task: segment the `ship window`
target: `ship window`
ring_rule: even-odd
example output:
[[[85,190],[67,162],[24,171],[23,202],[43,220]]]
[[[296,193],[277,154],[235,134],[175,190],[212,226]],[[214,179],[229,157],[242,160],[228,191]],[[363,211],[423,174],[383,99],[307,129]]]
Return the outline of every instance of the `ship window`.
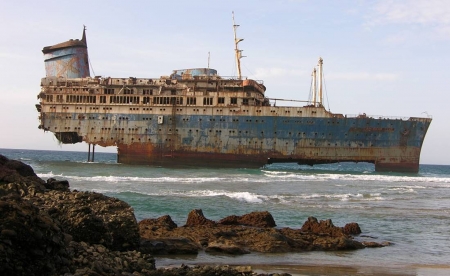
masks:
[[[125,88],[123,91],[123,94],[133,94],[133,90],[129,88]]]
[[[112,88],[105,88],[104,90],[104,94],[114,94],[114,89]]]
[[[171,95],[176,95],[176,90],[174,89],[171,90]]]
[[[188,97],[187,100],[187,104],[190,105],[196,105],[196,98],[194,97]]]
[[[225,98],[223,97],[219,97],[218,100],[218,104],[224,104],[225,102]]]
[[[143,89],[143,93],[141,94],[146,95],[153,95],[153,90],[151,89]]]
[[[249,103],[249,99],[247,98],[243,98],[242,104],[244,105],[248,105]]]
[[[151,102],[151,98],[149,97],[143,97],[143,104],[150,104]]]
[[[230,104],[237,104],[237,98],[236,97],[232,97],[231,99],[230,97]]]
[[[213,103],[213,98],[203,98],[203,105],[212,105]]]

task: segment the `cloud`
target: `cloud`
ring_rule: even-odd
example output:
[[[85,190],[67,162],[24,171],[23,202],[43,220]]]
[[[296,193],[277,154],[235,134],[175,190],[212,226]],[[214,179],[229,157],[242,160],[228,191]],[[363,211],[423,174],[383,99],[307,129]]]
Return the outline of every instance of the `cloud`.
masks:
[[[401,1],[391,0],[382,0],[377,2],[374,8],[375,12],[372,22],[378,24],[396,23],[405,24],[417,23],[418,24],[445,25],[450,25],[450,1],[434,0],[405,0]]]
[[[395,74],[385,73],[373,73],[363,72],[360,72],[356,73],[331,73],[327,74],[326,79],[331,80],[346,80],[359,81],[363,80],[365,81],[369,80],[386,81],[392,81],[397,79],[399,75]]]
[[[398,75],[390,73],[380,73],[358,72],[355,73],[351,72],[332,73],[328,72],[325,76],[325,80],[340,80],[363,81],[371,80],[382,81],[393,81],[398,79]],[[258,79],[267,80],[273,78],[277,78],[281,79],[290,78],[307,77],[311,75],[311,72],[301,71],[303,70],[287,69],[274,67],[272,68],[257,68],[255,74],[251,76],[254,79]]]
[[[371,12],[368,17],[367,26],[370,27],[382,25],[415,25],[427,28],[431,28],[434,36],[441,39],[450,39],[450,1],[436,0],[405,0],[401,1],[391,0],[382,0],[375,2]]]
[[[292,69],[288,69],[273,67],[271,68],[258,68],[257,67],[256,72],[253,76],[253,78],[258,79],[266,79],[276,77],[290,77],[294,76],[296,77],[301,76],[305,76],[306,72],[304,71]]]

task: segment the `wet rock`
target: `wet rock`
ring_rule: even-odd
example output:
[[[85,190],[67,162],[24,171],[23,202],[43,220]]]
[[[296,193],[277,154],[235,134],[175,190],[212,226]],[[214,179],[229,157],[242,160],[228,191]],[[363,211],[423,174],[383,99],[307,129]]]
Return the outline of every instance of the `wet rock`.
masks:
[[[0,197],[0,275],[51,275],[63,269],[66,264],[64,260],[71,258],[67,250],[63,232],[52,219],[47,213],[41,211],[31,203],[24,200],[20,197],[15,195]]]
[[[145,219],[139,222],[139,227],[146,228],[154,228],[163,227],[169,230],[173,229],[178,227],[176,223],[175,224],[169,215],[165,215],[156,219]]]
[[[215,222],[206,218],[203,214],[202,210],[200,209],[193,209],[188,215],[187,221],[185,225],[185,226],[189,227],[202,225],[211,226],[215,226],[216,224]]]
[[[186,238],[199,248],[203,248],[206,252],[210,253],[243,254],[247,252],[277,253],[286,252],[296,252],[314,250],[351,250],[365,248],[359,241],[355,241],[352,237],[344,234],[342,228],[333,225],[331,220],[320,221],[310,216],[301,229],[282,228],[278,229],[267,227],[261,227],[238,225],[230,225],[218,223],[211,226],[200,223],[197,225],[193,224],[189,227],[182,227],[172,228],[159,226],[158,219],[149,220],[145,220],[145,223],[139,224],[141,238],[152,242],[161,241],[160,247],[166,246],[161,242],[165,239]],[[225,220],[229,223],[239,223],[239,217],[235,216],[230,216]],[[201,218],[199,221],[204,221],[203,213],[197,212],[200,210],[195,210],[188,215],[192,218],[192,213]],[[173,254],[177,254],[175,249]]]
[[[265,212],[254,212],[240,216],[234,216],[236,215],[229,216],[224,218],[218,222],[219,224],[228,225],[241,225],[259,227],[275,227],[276,225],[272,215],[267,211],[263,211]]]
[[[66,180],[57,180],[53,178],[49,178],[44,185],[46,189],[65,191],[69,191],[69,182]]]
[[[362,243],[365,247],[372,248],[380,247],[384,247],[384,245],[373,241],[363,241]]]
[[[12,160],[0,155],[0,225],[0,275],[62,275],[66,273],[73,273],[77,275],[119,275],[123,272],[129,273],[154,270],[154,261],[152,257],[136,251],[125,251],[125,250],[138,248],[140,239],[137,224],[131,207],[123,201],[96,193],[69,191],[69,183],[65,180],[50,179],[46,182],[38,178],[29,166],[21,162]],[[120,252],[115,250],[121,250],[126,252]]]
[[[222,243],[216,242],[212,242],[208,244],[209,245],[205,248],[205,252],[212,253],[222,253],[226,254],[235,255],[249,254],[251,252],[231,242]]]
[[[74,241],[82,241],[94,244],[102,244],[112,250],[133,250],[139,247],[140,240],[137,222],[132,209],[128,204],[120,200],[92,192],[68,192],[53,190],[46,192],[44,198],[37,196],[29,196],[28,198],[41,208],[48,211],[52,218],[58,221],[67,234],[71,235]]]
[[[241,273],[251,273],[252,271],[252,270],[251,266],[239,266],[235,267],[236,270]]]
[[[200,266],[188,266],[183,264],[179,267],[171,268],[161,268],[154,271],[150,271],[141,275],[156,276],[167,276],[184,275],[207,276],[246,276],[255,275],[262,276],[275,275],[273,274],[257,274],[253,272],[251,266],[239,266],[233,267],[225,265],[219,266],[212,266],[208,265]],[[290,276],[290,274],[284,273],[283,276]]]
[[[21,196],[29,194],[42,193],[45,189],[44,184],[45,182],[36,175],[33,170],[30,166],[19,161],[11,160],[4,156],[0,154],[0,196],[11,194],[16,194]]]
[[[317,218],[313,217],[308,217],[307,221],[305,222],[301,228],[301,231],[315,234],[320,235],[326,235],[334,237],[338,237],[345,236],[344,231],[339,227],[334,226],[331,220],[331,219],[324,220],[318,221]]]
[[[347,235],[357,235],[361,234],[361,230],[359,224],[354,222],[346,224],[343,228],[343,232]]]
[[[141,239],[139,251],[143,253],[155,255],[166,255],[170,254],[183,255],[194,255],[198,254],[199,246],[195,243],[186,238],[180,237],[178,238],[160,238],[151,240],[145,239]]]
[[[118,275],[130,273],[155,270],[155,262],[153,257],[147,254],[143,254],[137,251],[128,251],[124,252],[116,251],[112,251],[101,245],[93,245],[83,242],[70,242],[69,249],[74,260],[69,264],[69,268],[73,273],[73,275]]]

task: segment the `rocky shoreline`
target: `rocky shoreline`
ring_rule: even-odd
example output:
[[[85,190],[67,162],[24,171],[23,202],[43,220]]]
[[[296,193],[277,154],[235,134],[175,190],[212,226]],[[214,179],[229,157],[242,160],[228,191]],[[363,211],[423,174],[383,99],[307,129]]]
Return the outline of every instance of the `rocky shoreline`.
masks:
[[[193,210],[188,214],[187,223],[179,228],[168,215],[157,218],[147,219],[137,222],[131,207],[123,201],[92,192],[71,191],[67,180],[40,179],[29,165],[0,155],[0,246],[0,275],[206,275],[256,275],[249,266],[232,267],[227,265],[207,266],[183,266],[175,268],[156,268],[154,256],[161,254],[196,254],[200,251],[216,254],[248,254],[252,252],[298,252],[316,250],[352,250],[389,245],[355,240],[353,236],[361,233],[358,223],[350,223],[343,227],[334,226],[331,220],[319,221],[313,217],[308,218],[301,229],[276,228],[275,220],[269,212],[254,212],[241,216],[229,216],[216,222],[206,218],[201,210]]]

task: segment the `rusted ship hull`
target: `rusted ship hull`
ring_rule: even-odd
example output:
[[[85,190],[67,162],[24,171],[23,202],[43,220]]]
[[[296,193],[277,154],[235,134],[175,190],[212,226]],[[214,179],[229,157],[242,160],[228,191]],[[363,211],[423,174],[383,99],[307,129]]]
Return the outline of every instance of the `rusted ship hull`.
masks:
[[[266,164],[284,162],[293,162],[312,165],[340,162],[365,162],[374,163],[376,171],[418,172],[421,146],[431,120],[427,118],[374,118],[366,116],[351,117],[330,113],[319,107],[246,107],[237,109],[237,107],[206,107],[199,112],[196,107],[166,106],[157,108],[158,114],[151,114],[147,109],[149,105],[135,104],[129,113],[110,113],[110,109],[118,109],[121,105],[104,105],[108,112],[98,113],[66,113],[52,112],[46,113],[41,123],[49,130],[55,128],[75,130],[70,132],[55,132],[56,137],[64,143],[76,143],[81,141],[102,146],[118,146],[118,162],[132,164],[175,165],[231,166],[260,167]],[[59,108],[77,110],[77,105],[61,104]],[[317,114],[322,117],[304,117],[297,114]],[[191,115],[194,113],[211,114],[209,115]],[[261,114],[256,116],[246,114]],[[93,105],[88,108],[97,108]]]
[[[321,88],[317,102],[316,95],[304,107],[284,106],[275,106],[273,99],[267,98],[262,81],[220,77],[215,69],[201,68],[176,70],[169,76],[157,78],[90,78],[88,73],[86,36],[83,32],[83,40],[72,40],[42,49],[46,58],[47,77],[42,79],[38,107],[41,130],[53,132],[60,142],[69,144],[85,142],[90,145],[113,146],[118,148],[118,162],[132,164],[225,166],[242,167],[258,167],[275,162],[293,162],[312,165],[340,162],[373,162],[376,171],[417,172],[419,168],[420,154],[425,135],[431,122],[431,118],[401,118],[358,115],[352,116],[328,112],[322,105]],[[60,53],[74,53],[65,59],[59,59]],[[70,63],[81,68],[60,69]],[[318,66],[321,73],[322,58]]]
[[[376,171],[383,172],[400,172],[417,173],[419,170],[419,157],[414,157],[406,158],[402,156],[406,154],[413,156],[418,156],[420,149],[408,149],[407,152],[403,149],[393,148],[381,149],[377,149],[381,156],[385,156],[385,152],[391,152],[401,151],[397,156],[388,158],[375,156],[372,150],[362,156],[356,154],[351,158],[348,150],[335,150],[341,152],[340,157],[332,156],[324,157],[320,158],[316,157],[308,157],[304,154],[288,156],[280,154],[267,153],[249,154],[227,154],[210,152],[168,151],[158,150],[147,144],[136,144],[127,145],[118,144],[118,163],[139,164],[166,166],[202,166],[260,168],[266,164],[279,163],[296,163],[304,165],[327,164],[341,162],[363,162],[374,163]],[[311,148],[308,152],[316,152],[322,150],[319,148]],[[365,151],[363,150],[358,150],[358,154]]]

